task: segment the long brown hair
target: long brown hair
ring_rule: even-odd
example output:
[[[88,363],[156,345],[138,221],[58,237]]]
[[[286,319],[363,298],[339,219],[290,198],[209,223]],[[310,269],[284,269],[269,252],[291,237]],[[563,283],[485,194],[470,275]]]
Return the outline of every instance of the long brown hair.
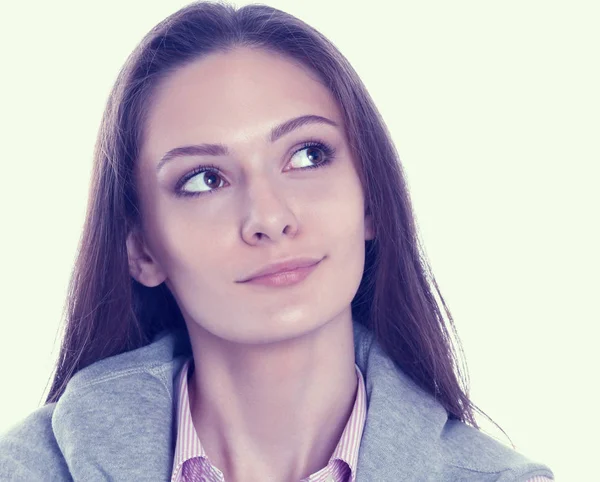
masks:
[[[167,329],[185,329],[185,324],[176,302],[164,283],[154,288],[146,288],[130,277],[125,240],[131,229],[139,224],[138,200],[133,173],[142,140],[144,124],[154,89],[158,82],[180,67],[213,52],[225,52],[237,46],[261,48],[295,60],[317,73],[341,107],[353,157],[357,160],[368,213],[372,215],[376,238],[367,242],[364,274],[352,304],[353,319],[371,330],[384,350],[401,370],[445,407],[450,417],[478,427],[473,410],[481,411],[469,400],[465,368],[460,365],[454,346],[460,346],[452,318],[432,273],[419,240],[404,174],[389,133],[369,94],[354,69],[332,43],[316,30],[293,16],[265,5],[251,5],[238,8],[220,3],[197,2],[187,6],[162,21],[147,34],[127,59],[110,94],[95,147],[93,173],[86,218],[65,307],[66,323],[57,367],[46,403],[57,402],[71,377],[79,370],[99,360],[148,344],[158,332]]]

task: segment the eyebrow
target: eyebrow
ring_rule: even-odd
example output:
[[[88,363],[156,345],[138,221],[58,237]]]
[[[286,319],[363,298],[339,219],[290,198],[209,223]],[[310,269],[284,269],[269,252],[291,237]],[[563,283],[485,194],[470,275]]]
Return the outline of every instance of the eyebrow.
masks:
[[[178,157],[207,155],[210,156],[224,156],[230,154],[227,146],[223,144],[205,144],[183,146],[169,150],[161,159],[156,168],[157,172],[169,161]],[[336,127],[340,127],[337,123],[325,117],[314,115],[303,115],[286,121],[274,127],[270,132],[269,139],[272,144],[280,138],[294,130],[309,124],[326,124]]]

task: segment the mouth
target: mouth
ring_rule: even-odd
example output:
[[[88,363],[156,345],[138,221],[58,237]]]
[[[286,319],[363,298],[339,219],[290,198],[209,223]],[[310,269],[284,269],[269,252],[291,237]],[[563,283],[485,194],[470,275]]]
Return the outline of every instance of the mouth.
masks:
[[[305,261],[303,266],[291,267],[288,268],[284,267],[275,272],[262,274],[253,277],[243,282],[244,284],[259,285],[271,287],[285,287],[295,285],[306,279],[317,267],[321,263],[322,259],[309,264]]]

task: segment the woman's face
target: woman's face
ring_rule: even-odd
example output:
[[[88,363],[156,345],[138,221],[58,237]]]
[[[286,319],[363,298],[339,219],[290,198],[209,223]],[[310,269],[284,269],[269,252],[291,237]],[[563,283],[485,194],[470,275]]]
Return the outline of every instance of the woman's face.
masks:
[[[357,290],[363,273],[365,240],[373,237],[369,219],[365,219],[364,198],[354,162],[349,152],[340,110],[328,90],[306,69],[273,53],[242,47],[226,53],[215,53],[182,68],[160,83],[151,104],[136,174],[142,215],[141,243],[128,238],[131,271],[138,281],[150,287],[165,281],[178,303],[191,333],[202,332],[236,343],[262,343],[276,341],[303,334],[341,317],[351,318],[350,303]],[[297,257],[309,257],[321,260],[306,279],[291,286],[275,287],[239,282],[268,264]],[[272,132],[275,127],[300,116],[319,116],[327,121],[313,121]],[[171,150],[177,149],[168,161],[160,161]],[[210,172],[193,173],[210,164]],[[185,147],[212,144],[204,149]]]

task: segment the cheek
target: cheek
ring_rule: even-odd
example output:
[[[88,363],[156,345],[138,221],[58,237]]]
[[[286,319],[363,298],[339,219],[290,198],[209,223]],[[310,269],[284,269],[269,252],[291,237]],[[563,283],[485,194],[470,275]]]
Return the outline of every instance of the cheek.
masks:
[[[145,172],[141,184],[142,217],[149,232],[153,233],[155,247],[160,254],[161,262],[167,266],[179,263],[188,263],[190,258],[195,259],[201,258],[202,250],[211,250],[216,244],[216,240],[223,237],[218,224],[220,218],[207,210],[212,204],[206,200],[210,195],[199,198],[179,198],[159,184],[157,180]]]
[[[204,200],[192,199],[190,200],[178,200],[178,205],[167,202],[163,204],[154,217],[153,228],[162,264],[169,278],[175,281],[188,283],[202,279],[214,277],[218,273],[226,266],[227,256],[238,242],[236,230],[232,228],[231,222],[227,222],[227,216],[212,216],[204,210],[199,209],[200,203]]]
[[[347,244],[353,239],[357,237],[364,241],[364,204],[361,185],[354,176],[348,175],[335,183],[331,183],[323,196],[314,203],[314,215],[319,225],[319,230],[332,236],[340,243],[340,247]]]

